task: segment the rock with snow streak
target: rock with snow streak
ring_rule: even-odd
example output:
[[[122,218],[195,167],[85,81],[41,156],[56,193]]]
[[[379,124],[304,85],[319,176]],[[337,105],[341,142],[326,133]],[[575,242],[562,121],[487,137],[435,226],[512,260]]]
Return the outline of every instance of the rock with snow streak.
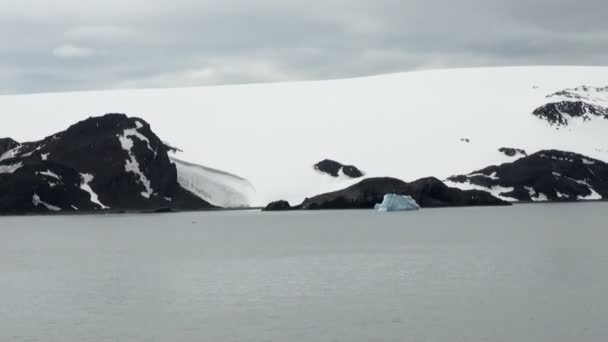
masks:
[[[326,159],[321,161],[314,165],[314,169],[318,171],[329,175],[333,177],[337,177],[344,176],[351,178],[359,178],[364,176],[364,173],[355,166],[351,165],[344,165],[341,163],[330,159]]]
[[[130,118],[123,114],[108,114],[101,117],[92,118],[76,123],[64,131],[48,137],[40,141],[18,144],[3,152],[0,158],[0,213],[19,213],[110,209],[114,211],[135,210],[154,210],[160,208],[170,208],[178,210],[207,208],[212,206],[178,185],[176,168],[167,155],[168,149],[154,133],[146,122],[138,118]]]
[[[448,179],[448,184],[465,189],[474,189],[483,190],[510,201],[561,201],[596,200],[608,198],[608,165],[602,161],[587,157],[576,153],[553,150],[544,150],[512,162],[496,166],[492,166],[464,175],[453,176]]]
[[[580,86],[580,87],[565,89],[546,96],[550,102],[534,110],[533,115],[542,119],[557,127],[568,126],[574,120],[579,120],[586,122],[598,118],[608,119],[608,87],[600,87]]]
[[[0,138],[0,156],[4,154],[5,152],[10,150],[18,146],[20,144],[14,140],[10,138]]]
[[[509,203],[494,197],[486,192],[473,190],[467,191],[449,187],[439,180],[433,177],[425,178],[409,183],[398,179],[385,177],[386,178],[369,178],[362,181],[345,189],[320,195],[307,199],[300,205],[295,208],[302,209],[372,209],[378,203],[382,202],[386,193],[410,196],[423,208],[428,207],[475,206],[498,205],[509,205]]]
[[[597,117],[608,119],[608,108],[591,104],[581,101],[561,101],[563,102],[549,103],[538,108],[533,111],[533,115],[545,120],[552,125],[559,126],[567,126],[572,118],[580,118],[584,121],[590,121],[592,118]]]

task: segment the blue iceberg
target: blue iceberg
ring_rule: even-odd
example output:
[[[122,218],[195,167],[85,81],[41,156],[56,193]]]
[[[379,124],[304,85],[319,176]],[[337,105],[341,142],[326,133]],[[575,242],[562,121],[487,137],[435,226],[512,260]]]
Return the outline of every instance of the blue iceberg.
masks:
[[[392,194],[386,194],[383,199],[383,202],[375,205],[375,210],[381,212],[404,211],[417,210],[421,208],[411,196],[407,196]]]

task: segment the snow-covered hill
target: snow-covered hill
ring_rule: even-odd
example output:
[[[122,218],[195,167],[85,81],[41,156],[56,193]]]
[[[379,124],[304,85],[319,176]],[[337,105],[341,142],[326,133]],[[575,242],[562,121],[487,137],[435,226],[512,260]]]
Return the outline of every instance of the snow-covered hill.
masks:
[[[555,149],[575,152],[608,162],[608,121],[601,117],[590,120],[573,120],[559,129],[531,113],[538,108],[555,101],[583,101],[573,95],[589,97],[592,105],[608,107],[603,89],[608,85],[608,67],[509,67],[423,71],[344,80],[170,89],[109,91],[9,96],[0,96],[0,106],[3,110],[0,137],[9,136],[21,141],[33,140],[60,130],[79,119],[111,112],[120,112],[146,119],[158,135],[183,149],[180,159],[235,173],[250,181],[257,191],[252,203],[261,205],[280,198],[300,203],[303,198],[352,185],[360,180],[336,179],[316,172],[311,166],[326,157],[357,166],[366,171],[366,177],[393,176],[409,182],[422,177],[433,176],[443,179],[516,159],[498,151],[502,147],[524,149],[529,154],[545,149]]]

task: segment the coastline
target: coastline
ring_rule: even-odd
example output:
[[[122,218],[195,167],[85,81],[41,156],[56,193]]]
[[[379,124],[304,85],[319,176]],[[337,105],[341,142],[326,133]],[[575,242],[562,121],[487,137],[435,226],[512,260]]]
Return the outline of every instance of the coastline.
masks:
[[[373,211],[373,209],[363,209],[359,208],[345,209],[295,209],[276,211],[263,211],[264,207],[255,206],[257,207],[227,208],[210,208],[191,210],[178,210],[163,208],[148,210],[103,210],[85,211],[63,212],[27,213],[0,213],[0,218],[7,217],[28,217],[51,216],[88,216],[111,215],[129,215],[138,214],[142,215],[161,214],[171,214],[201,212],[219,212],[242,211],[257,211],[265,213],[290,212],[312,212],[335,211]],[[566,204],[588,204],[593,203],[608,202],[608,199],[597,199],[599,200],[559,201],[524,201],[512,202],[510,206],[487,206],[471,205],[455,206],[433,207],[424,207],[419,210],[425,210],[432,209],[436,210],[441,209],[450,209],[484,207],[510,207],[520,205],[543,205]]]

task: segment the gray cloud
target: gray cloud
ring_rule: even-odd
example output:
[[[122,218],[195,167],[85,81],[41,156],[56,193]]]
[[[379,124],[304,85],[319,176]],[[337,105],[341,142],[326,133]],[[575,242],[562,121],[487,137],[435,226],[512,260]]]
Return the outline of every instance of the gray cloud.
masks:
[[[608,22],[603,18],[608,11],[608,3],[600,0],[569,1],[563,0],[462,0],[457,2],[444,0],[330,0],[314,2],[299,0],[284,1],[266,0],[174,0],[170,1],[108,0],[93,3],[73,0],[22,0],[0,8],[0,29],[5,35],[0,50],[0,93],[11,93],[142,87],[166,87],[234,83],[336,78],[429,68],[476,66],[549,64],[605,65],[608,57]]]

